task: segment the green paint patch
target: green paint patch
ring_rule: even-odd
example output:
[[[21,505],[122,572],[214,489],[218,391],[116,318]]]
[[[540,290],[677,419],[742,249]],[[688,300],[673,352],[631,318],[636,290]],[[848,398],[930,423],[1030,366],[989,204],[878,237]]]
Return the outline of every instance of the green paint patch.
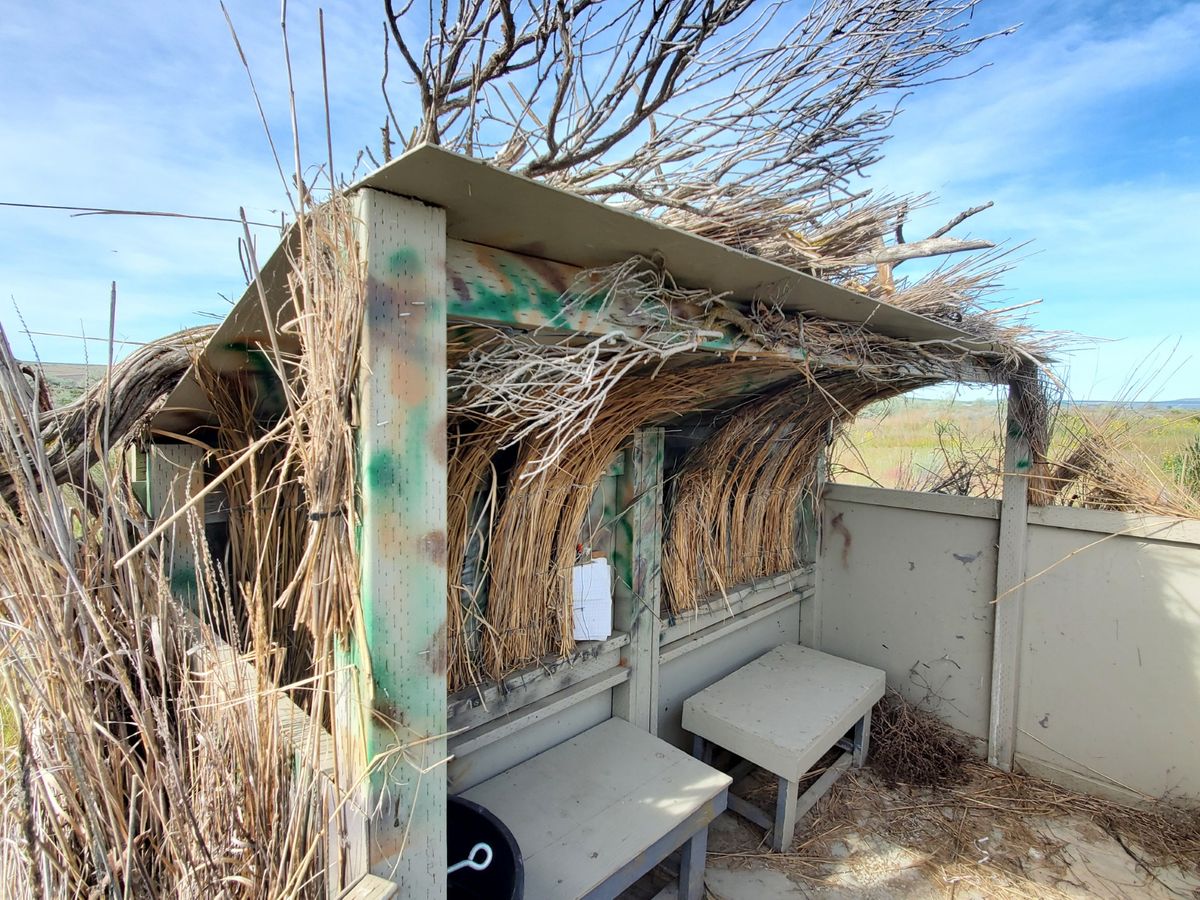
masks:
[[[172,593],[179,597],[191,598],[197,594],[197,583],[195,570],[189,567],[178,567],[171,572],[170,585]]]
[[[393,274],[398,275],[402,274],[412,276],[420,273],[422,269],[422,260],[413,248],[401,248],[391,253],[388,258],[388,270]]]
[[[396,485],[398,472],[396,461],[392,455],[385,451],[380,451],[373,454],[369,460],[366,467],[367,485],[373,490],[378,491],[389,490]]]
[[[515,266],[502,264],[499,269],[514,286],[512,292],[500,292],[479,281],[456,285],[456,293],[450,297],[448,316],[489,320],[519,325],[522,311],[532,310],[548,320],[551,325],[565,323],[559,294],[533,274]]]
[[[1019,470],[1025,470],[1029,469],[1031,464],[1030,459],[1026,458],[1022,458],[1016,462],[1016,468]]]

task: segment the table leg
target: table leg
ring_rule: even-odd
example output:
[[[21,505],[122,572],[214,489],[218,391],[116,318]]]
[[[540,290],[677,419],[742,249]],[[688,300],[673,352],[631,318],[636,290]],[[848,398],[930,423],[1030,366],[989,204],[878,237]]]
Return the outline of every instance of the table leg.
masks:
[[[773,849],[777,852],[784,852],[790,848],[794,835],[797,819],[798,782],[779,776],[776,812],[772,842]]]
[[[853,763],[855,768],[860,768],[865,764],[869,751],[871,712],[869,708],[862,718],[855,724],[853,743]]]
[[[691,837],[683,846],[680,870],[678,896],[680,900],[703,900],[705,892],[704,879],[708,828],[706,826]]]

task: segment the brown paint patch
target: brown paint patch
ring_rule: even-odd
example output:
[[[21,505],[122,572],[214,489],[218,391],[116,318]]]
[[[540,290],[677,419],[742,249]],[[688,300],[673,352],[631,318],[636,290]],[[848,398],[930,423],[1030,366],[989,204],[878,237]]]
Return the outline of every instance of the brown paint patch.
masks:
[[[427,373],[425,367],[410,358],[406,353],[397,354],[394,363],[395,367],[391,387],[402,407],[412,407],[424,402],[427,392]]]
[[[843,537],[843,546],[841,556],[843,568],[848,568],[848,558],[852,543],[852,535],[844,523],[843,518],[844,514],[840,513],[831,520],[831,530]]]
[[[549,285],[560,294],[565,293],[569,285],[568,281],[563,272],[558,266],[546,260],[535,258],[531,258],[526,261],[528,268],[540,276],[543,281]]]
[[[447,466],[447,450],[448,418],[443,414],[430,430],[429,435],[431,443],[432,456],[435,463],[442,467]]]
[[[377,692],[372,707],[372,715],[377,723],[387,728],[391,728],[403,724],[404,714],[392,700],[382,696]]]
[[[432,637],[423,655],[428,661],[430,668],[435,674],[442,675],[447,671],[448,656],[447,649],[448,644],[446,627],[444,623]]]
[[[468,285],[462,277],[449,271],[446,273],[450,276],[451,286],[459,300],[464,304],[469,304],[472,300]]]
[[[511,292],[515,286],[512,281],[499,264],[493,254],[485,252],[479,252],[477,255],[481,265],[496,278],[501,285],[507,285],[507,291]]]
[[[405,848],[405,842],[408,835],[408,829],[404,827],[407,818],[398,808],[391,817],[384,816],[375,817],[372,822],[371,839],[368,843],[370,850],[369,868],[373,870],[386,867],[390,868],[400,857]]]
[[[425,534],[421,542],[426,552],[437,566],[446,566],[446,533],[442,530],[435,530]]]

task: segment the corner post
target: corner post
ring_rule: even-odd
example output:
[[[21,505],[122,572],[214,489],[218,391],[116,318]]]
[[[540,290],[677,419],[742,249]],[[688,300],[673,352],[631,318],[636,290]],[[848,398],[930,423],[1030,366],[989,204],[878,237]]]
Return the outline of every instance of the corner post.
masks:
[[[623,513],[616,535],[617,570],[620,577],[615,590],[614,626],[630,634],[630,643],[622,650],[622,664],[630,668],[630,679],[613,690],[613,714],[653,734],[657,733],[661,583],[662,571],[664,430],[660,427],[637,429],[627,453],[625,472],[618,484],[618,507]]]
[[[1017,728],[1017,700],[1022,634],[1029,486],[1033,467],[1031,441],[1019,414],[1024,389],[1019,379],[1014,379],[1009,386],[1002,494],[999,527],[988,749],[988,763],[1004,771],[1011,771],[1014,762]]]
[[[366,284],[359,392],[361,625],[350,653],[352,663],[339,690],[339,744],[352,748],[358,766],[368,766],[365,807],[370,819],[365,834],[352,835],[351,859],[372,873],[397,882],[402,897],[444,898],[446,890],[446,509],[446,370],[445,211],[376,190],[362,189],[355,196],[359,258]]]

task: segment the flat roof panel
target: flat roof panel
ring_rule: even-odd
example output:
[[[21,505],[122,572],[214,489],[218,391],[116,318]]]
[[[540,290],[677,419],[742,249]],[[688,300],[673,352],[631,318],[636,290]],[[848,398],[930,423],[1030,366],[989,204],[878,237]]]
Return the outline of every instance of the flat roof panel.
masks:
[[[737,301],[764,300],[791,310],[806,311],[832,320],[867,324],[870,331],[905,340],[952,340],[972,351],[996,349],[959,329],[814,278],[774,262],[510,172],[436,146],[422,145],[405,153],[356,184],[409,197],[446,209],[448,237],[587,268],[611,265],[639,255],[661,254],[666,268],[682,285],[730,294]]]

